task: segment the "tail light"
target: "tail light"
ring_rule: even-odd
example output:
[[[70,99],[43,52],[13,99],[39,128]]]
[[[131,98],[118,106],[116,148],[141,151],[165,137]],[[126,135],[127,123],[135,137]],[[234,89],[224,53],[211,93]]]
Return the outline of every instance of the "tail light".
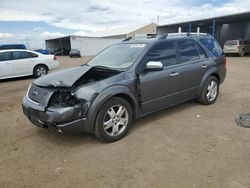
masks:
[[[53,59],[54,61],[58,59],[57,58],[54,54],[54,58]]]
[[[238,44],[237,46],[238,50],[240,47]]]

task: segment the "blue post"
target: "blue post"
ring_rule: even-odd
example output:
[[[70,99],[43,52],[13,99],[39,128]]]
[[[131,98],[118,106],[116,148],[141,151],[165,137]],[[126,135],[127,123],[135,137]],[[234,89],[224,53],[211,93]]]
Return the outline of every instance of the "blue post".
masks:
[[[216,24],[215,19],[213,19],[213,26],[212,31],[212,35],[215,36],[215,22]]]
[[[189,33],[191,33],[191,29],[192,25],[193,24],[189,23]]]

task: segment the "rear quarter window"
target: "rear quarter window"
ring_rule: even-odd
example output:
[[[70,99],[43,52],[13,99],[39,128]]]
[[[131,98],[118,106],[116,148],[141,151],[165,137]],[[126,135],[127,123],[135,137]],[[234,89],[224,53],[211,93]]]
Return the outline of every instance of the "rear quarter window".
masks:
[[[213,38],[202,38],[201,40],[200,38],[200,42],[205,46],[207,46],[205,47],[209,49],[208,50],[216,56],[219,56],[223,54],[223,52],[220,46],[217,41]]]

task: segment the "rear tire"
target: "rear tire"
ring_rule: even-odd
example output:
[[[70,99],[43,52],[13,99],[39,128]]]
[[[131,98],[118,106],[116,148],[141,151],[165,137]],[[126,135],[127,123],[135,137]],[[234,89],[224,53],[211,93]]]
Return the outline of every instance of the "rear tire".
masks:
[[[219,92],[219,82],[217,78],[213,76],[212,76],[210,77],[209,77],[202,88],[202,90],[200,96],[199,95],[198,101],[202,104],[206,105],[210,105],[216,102]]]
[[[36,78],[41,77],[47,74],[48,72],[48,68],[44,65],[38,65],[34,68],[33,73],[33,74]]]
[[[113,142],[118,140],[124,137],[127,133],[132,123],[132,110],[131,106],[127,101],[122,98],[118,97],[113,97],[115,98],[112,98],[106,102],[104,104],[100,109],[98,114],[97,114],[95,126],[95,133],[96,137],[103,141],[108,142]]]

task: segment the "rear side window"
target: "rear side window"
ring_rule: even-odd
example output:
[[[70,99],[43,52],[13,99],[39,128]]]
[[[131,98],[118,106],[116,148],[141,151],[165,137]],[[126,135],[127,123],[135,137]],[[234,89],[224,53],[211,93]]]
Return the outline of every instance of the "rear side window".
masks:
[[[39,56],[33,53],[29,52],[15,51],[17,52],[12,52],[13,56],[14,61],[15,60],[22,59],[32,58],[37,57]]]
[[[165,67],[177,64],[176,55],[176,51],[174,47],[174,42],[172,41],[169,41],[159,44],[156,46],[148,53],[147,58],[150,61],[158,61],[162,62],[163,66]]]
[[[177,41],[179,49],[180,55],[180,59],[182,63],[189,61],[192,61],[200,59],[199,53],[196,45],[195,41],[191,40],[180,40],[178,41]]]
[[[202,38],[204,39],[200,39],[200,42],[209,49],[210,53],[211,51],[215,56],[219,56],[223,54],[223,52],[220,46],[217,41],[213,38]]]
[[[9,52],[3,52],[5,53],[0,53],[0,61],[6,61],[11,60],[11,53]]]
[[[201,60],[202,59],[207,58],[207,55],[204,49],[197,43],[196,43]]]

